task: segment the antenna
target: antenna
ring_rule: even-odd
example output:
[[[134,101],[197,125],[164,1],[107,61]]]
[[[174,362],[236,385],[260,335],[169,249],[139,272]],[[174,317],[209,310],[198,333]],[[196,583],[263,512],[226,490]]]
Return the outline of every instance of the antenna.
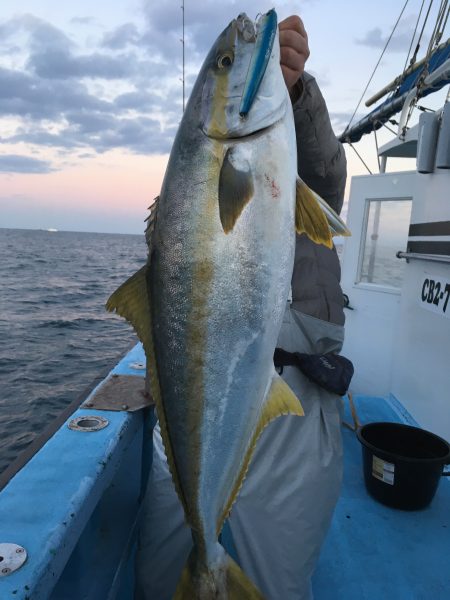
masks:
[[[184,0],[182,0],[181,11],[182,9],[182,36],[181,40],[182,48],[182,80],[181,78],[182,84],[182,102],[183,114],[185,109],[185,7]]]

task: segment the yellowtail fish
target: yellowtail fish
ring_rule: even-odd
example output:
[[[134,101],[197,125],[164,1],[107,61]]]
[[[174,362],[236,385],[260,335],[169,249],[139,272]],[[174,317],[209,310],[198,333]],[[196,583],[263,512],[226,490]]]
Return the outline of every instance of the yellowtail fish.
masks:
[[[270,421],[280,415],[303,415],[300,402],[274,370],[273,356],[289,291],[293,267],[296,230],[307,234],[317,242],[331,246],[330,227],[313,193],[297,177],[297,151],[292,107],[281,71],[276,12],[271,10],[255,23],[243,13],[233,20],[214,43],[197,78],[173,146],[157,206],[152,212],[147,231],[148,263],[113,294],[106,305],[132,323],[145,348],[152,396],[155,400],[168,462],[193,540],[193,548],[175,593],[175,599],[224,600],[262,599],[262,595],[218,542],[218,537],[244,480],[258,436]],[[343,232],[345,227],[337,216],[330,212],[328,216],[333,231]]]

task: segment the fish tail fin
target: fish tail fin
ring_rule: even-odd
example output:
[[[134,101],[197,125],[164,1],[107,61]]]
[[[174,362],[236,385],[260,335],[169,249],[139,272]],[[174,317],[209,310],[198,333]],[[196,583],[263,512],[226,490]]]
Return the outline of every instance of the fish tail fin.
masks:
[[[319,196],[312,190],[298,177],[296,187],[296,219],[295,217],[296,230],[298,234],[305,233],[310,239],[316,243],[323,244],[329,248],[332,248],[332,235],[350,236],[351,234],[344,222],[334,210]]]
[[[218,543],[218,558],[213,565],[208,566],[199,561],[195,547],[191,552],[176,589],[173,600],[203,600],[207,599],[224,600],[265,600],[263,596],[255,585],[245,574],[237,564],[224,550]]]

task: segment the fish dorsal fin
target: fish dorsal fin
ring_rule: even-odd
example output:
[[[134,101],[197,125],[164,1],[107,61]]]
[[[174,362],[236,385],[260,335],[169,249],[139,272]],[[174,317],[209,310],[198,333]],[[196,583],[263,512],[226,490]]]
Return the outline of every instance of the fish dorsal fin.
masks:
[[[145,232],[145,237],[147,245],[149,249],[149,253],[151,253],[153,233],[155,226],[156,222],[158,205],[159,201],[159,196],[155,197],[152,203],[149,207],[149,211],[150,211],[148,216],[145,220],[147,224]]]
[[[237,496],[244,480],[259,437],[267,425],[273,420],[279,416],[286,415],[304,416],[304,412],[299,400],[285,381],[274,371],[270,387],[265,400],[260,417],[243,460],[242,466],[230,496],[223,512],[219,520],[217,532],[219,534]]]
[[[254,190],[252,175],[250,169],[246,171],[238,169],[233,165],[232,154],[233,149],[229,148],[226,153],[223,162],[219,178],[219,183],[218,196],[220,220],[224,231],[227,235],[233,229],[235,224],[243,210],[245,206],[253,196]]]
[[[295,223],[297,234],[305,233],[314,243],[323,244],[329,248],[333,247],[331,232],[325,215],[313,191],[299,178],[297,178],[296,187],[296,212]]]
[[[106,305],[108,311],[117,313],[126,319],[134,328],[144,347],[146,358],[146,365],[151,394],[156,406],[160,423],[162,437],[169,467],[177,493],[187,515],[187,507],[177,474],[171,442],[161,396],[154,345],[153,334],[150,290],[147,281],[148,270],[150,266],[146,264],[117,289],[109,298]]]

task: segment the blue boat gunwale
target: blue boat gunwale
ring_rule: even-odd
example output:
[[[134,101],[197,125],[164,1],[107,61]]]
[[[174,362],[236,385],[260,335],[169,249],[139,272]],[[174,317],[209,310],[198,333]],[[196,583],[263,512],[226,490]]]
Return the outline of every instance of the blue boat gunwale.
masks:
[[[1,598],[45,600],[109,599],[132,600],[134,584],[133,567],[136,533],[145,482],[144,471],[149,472],[151,457],[144,439],[151,444],[153,419],[149,427],[144,427],[144,410],[137,413],[97,411],[110,420],[110,426],[97,432],[74,433],[64,425],[25,466],[0,494],[0,508],[14,519],[0,526],[2,541],[16,542],[30,550],[28,560],[20,570],[0,580]],[[364,486],[359,443],[354,433],[343,429],[346,480],[313,580],[314,600],[334,600],[338,597],[376,599],[387,593],[402,600],[410,600],[412,590],[432,589],[434,598],[443,600],[450,585],[450,573],[444,569],[445,548],[450,549],[448,504],[450,489],[448,480],[442,483],[430,508],[411,515],[380,505],[369,496]],[[361,422],[390,419],[394,422],[405,422],[407,413],[400,411],[395,398],[353,396]],[[86,441],[75,445],[84,452],[73,463],[93,480],[79,494],[81,475],[72,469],[66,482],[67,470],[57,450],[61,438]],[[102,533],[102,520],[114,514],[115,493],[126,500],[127,514],[119,513],[122,538],[113,542]],[[143,347],[138,343],[109,374],[133,374],[144,377],[129,366],[143,360]],[[28,507],[45,503],[51,504],[44,520],[30,514],[16,500],[25,493]],[[39,470],[51,455],[56,471],[49,481]],[[89,416],[98,412],[81,408],[74,414]],[[150,462],[136,469],[136,460],[148,456]],[[222,541],[227,548],[231,542],[225,530]],[[371,545],[372,562],[367,564],[368,549],[365,544]],[[345,419],[350,420],[349,406],[345,404]],[[398,569],[394,562],[398,553],[402,554]],[[55,481],[63,489],[55,492]],[[97,574],[99,562],[104,571]],[[425,547],[418,544],[417,540],[424,540]],[[39,490],[32,489],[35,481]],[[420,573],[417,564],[422,564]]]
[[[83,402],[104,382],[110,372],[112,373],[117,366],[117,361],[120,361],[124,355],[123,351],[117,358],[114,363],[114,367],[109,366],[102,370],[100,374],[92,380],[76,398],[68,404],[36,438],[17,456],[9,466],[0,473],[0,492],[4,489],[9,482],[33,457],[78,409]],[[137,345],[133,342],[125,351],[125,356]]]

